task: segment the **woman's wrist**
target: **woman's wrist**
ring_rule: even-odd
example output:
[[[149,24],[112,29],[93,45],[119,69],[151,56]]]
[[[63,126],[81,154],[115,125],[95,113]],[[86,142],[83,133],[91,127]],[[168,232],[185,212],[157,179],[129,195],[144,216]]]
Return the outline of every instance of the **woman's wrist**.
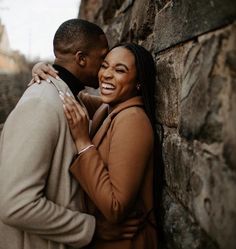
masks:
[[[84,142],[86,141],[82,142],[80,141],[76,141],[76,143],[77,153],[78,153],[82,150],[88,146],[92,144],[92,143],[89,139],[88,141]]]
[[[79,156],[88,150],[93,147],[96,147],[92,144],[90,144],[88,145],[79,151],[78,151],[77,155]]]

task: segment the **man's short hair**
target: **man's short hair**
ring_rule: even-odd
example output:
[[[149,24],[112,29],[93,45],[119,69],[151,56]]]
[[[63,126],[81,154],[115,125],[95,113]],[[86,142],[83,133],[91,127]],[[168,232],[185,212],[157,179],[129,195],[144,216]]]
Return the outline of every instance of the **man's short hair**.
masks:
[[[102,29],[97,25],[88,21],[80,19],[71,19],[61,24],[55,34],[53,41],[54,51],[55,55],[60,54],[66,54],[70,53],[74,54],[80,50],[88,53],[90,49],[95,48],[100,45],[98,42],[101,35],[105,35]]]

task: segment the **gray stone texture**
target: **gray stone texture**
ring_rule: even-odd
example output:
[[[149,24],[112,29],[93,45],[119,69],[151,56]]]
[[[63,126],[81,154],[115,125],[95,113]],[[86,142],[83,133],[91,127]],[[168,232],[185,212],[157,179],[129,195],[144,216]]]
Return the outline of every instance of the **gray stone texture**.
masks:
[[[236,0],[213,0],[209,1],[179,0],[119,0],[115,1],[101,0],[82,0],[80,12],[80,17],[98,23],[106,32],[111,46],[123,41],[131,41],[139,43],[151,51],[156,62],[157,73],[156,98],[156,113],[157,119],[163,131],[163,151],[165,184],[163,198],[163,218],[164,241],[163,248],[180,249],[190,248],[209,249],[236,249],[236,243],[236,89]]]
[[[161,248],[166,249],[171,249],[175,248],[188,249],[216,249],[220,248],[216,244],[199,225],[188,211],[180,204],[178,200],[175,199],[172,193],[165,191],[164,193],[164,197],[163,201],[164,205],[164,225],[165,239],[163,245],[161,245]]]

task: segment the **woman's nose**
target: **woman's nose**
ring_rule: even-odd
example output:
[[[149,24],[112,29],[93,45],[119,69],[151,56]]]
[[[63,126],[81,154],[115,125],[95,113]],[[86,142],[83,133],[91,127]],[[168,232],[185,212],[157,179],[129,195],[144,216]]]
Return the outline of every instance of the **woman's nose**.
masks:
[[[106,78],[111,78],[112,76],[112,70],[108,68],[104,70],[103,73],[103,77]]]

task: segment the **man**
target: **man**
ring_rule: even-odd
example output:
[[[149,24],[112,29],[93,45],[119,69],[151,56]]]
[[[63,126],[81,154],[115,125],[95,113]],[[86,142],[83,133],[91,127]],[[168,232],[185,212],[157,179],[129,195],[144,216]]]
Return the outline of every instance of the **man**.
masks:
[[[44,81],[40,85],[34,84],[27,89],[15,108],[9,116],[4,126],[1,137],[0,146],[0,249],[46,249],[79,248],[89,243],[94,233],[95,227],[94,217],[80,212],[84,209],[81,200],[80,189],[77,182],[69,175],[69,167],[74,156],[77,152],[64,114],[62,104],[58,92],[68,93],[75,96],[83,89],[85,85],[97,87],[97,75],[100,65],[108,50],[108,44],[104,32],[96,25],[80,19],[73,19],[63,23],[58,29],[53,40],[55,59],[54,66],[59,71],[60,80],[50,77],[51,85]]]

